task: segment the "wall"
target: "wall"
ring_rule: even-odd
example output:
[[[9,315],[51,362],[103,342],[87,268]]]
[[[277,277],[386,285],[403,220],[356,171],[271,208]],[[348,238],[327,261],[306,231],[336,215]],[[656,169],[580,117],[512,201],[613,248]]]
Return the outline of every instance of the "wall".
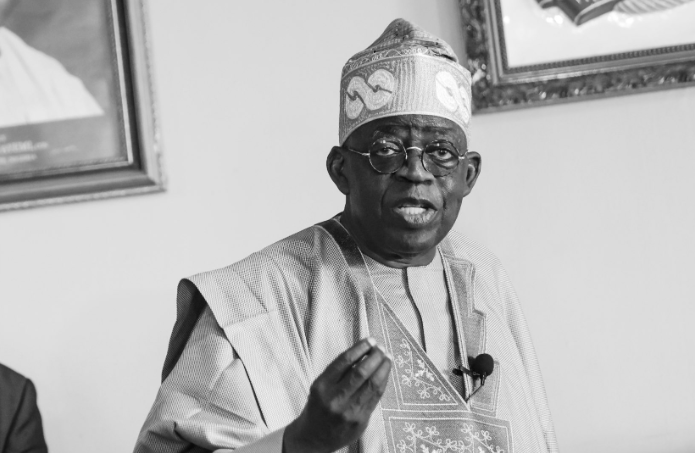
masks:
[[[474,118],[475,146],[485,153],[485,169],[460,226],[494,248],[508,269],[522,300],[540,358],[560,442],[564,452],[695,452],[695,392],[691,384],[695,375],[691,349],[695,343],[693,257],[695,253],[695,182],[690,171],[695,162],[695,89],[682,89]]]
[[[175,313],[175,286],[180,277],[232,262],[269,243],[340,211],[341,199],[324,171],[323,157],[337,140],[338,82],[340,67],[349,56],[371,43],[391,19],[402,16],[415,21],[463,50],[461,22],[456,1],[247,2],[208,0],[193,2],[149,1],[156,77],[170,187],[167,193],[0,214],[0,360],[35,380],[52,453],[129,452],[156,393],[159,375]],[[691,351],[695,338],[690,322],[694,318],[695,184],[691,169],[695,166],[695,89],[679,90],[474,117],[472,148],[484,154],[484,172],[456,226],[491,247],[503,260],[520,294],[537,346],[562,452],[695,452],[695,411],[694,368]],[[273,156],[266,170],[254,169],[260,150]]]

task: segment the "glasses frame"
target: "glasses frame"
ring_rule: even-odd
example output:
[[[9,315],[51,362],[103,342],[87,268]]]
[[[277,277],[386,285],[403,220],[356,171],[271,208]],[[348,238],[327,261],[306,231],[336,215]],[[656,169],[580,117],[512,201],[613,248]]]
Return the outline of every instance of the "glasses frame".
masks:
[[[381,174],[393,174],[399,171],[403,166],[407,166],[408,162],[408,151],[412,149],[420,150],[420,157],[421,164],[426,171],[436,177],[444,177],[454,172],[458,167],[461,161],[467,157],[468,149],[462,155],[454,144],[447,140],[436,139],[427,143],[424,148],[413,146],[407,147],[399,140],[388,140],[380,139],[373,142],[371,146],[380,141],[390,141],[399,145],[405,156],[405,160],[401,166],[390,172],[384,172],[377,169],[372,162],[370,152],[361,152],[346,146],[342,146],[342,148],[359,155],[368,158],[371,167],[377,172]],[[458,159],[456,166],[455,166],[443,174],[437,175],[431,172],[425,164],[424,159],[425,154],[424,150],[432,144],[438,142],[445,142],[450,144],[453,148],[457,155]]]

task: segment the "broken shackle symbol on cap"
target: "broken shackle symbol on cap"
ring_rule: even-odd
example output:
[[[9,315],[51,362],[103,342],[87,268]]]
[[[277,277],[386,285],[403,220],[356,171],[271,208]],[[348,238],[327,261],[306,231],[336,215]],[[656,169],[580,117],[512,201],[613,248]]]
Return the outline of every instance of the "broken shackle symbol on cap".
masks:
[[[369,110],[375,110],[384,106],[392,97],[396,87],[396,81],[394,76],[388,71],[384,69],[379,69],[370,75],[366,82],[362,77],[356,76],[351,79],[346,90],[345,108],[345,112],[349,119],[356,119],[365,107]]]

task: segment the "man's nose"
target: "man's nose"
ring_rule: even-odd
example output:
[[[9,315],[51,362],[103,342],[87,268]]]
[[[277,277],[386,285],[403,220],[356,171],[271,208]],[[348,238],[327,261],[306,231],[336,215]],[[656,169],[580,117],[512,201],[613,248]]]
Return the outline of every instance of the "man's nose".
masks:
[[[398,176],[414,182],[422,183],[434,180],[434,175],[424,168],[423,161],[423,149],[415,146],[406,148],[406,152],[407,158],[405,163],[397,173]]]

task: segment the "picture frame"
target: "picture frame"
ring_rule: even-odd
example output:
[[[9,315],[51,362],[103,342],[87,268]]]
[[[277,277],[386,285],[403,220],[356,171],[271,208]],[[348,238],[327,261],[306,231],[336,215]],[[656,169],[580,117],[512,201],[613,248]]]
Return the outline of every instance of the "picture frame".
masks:
[[[160,135],[154,90],[145,0],[61,0],[52,7],[44,0],[22,0],[9,12],[0,10],[0,75],[5,75],[6,86],[0,87],[0,116],[0,211],[163,191],[165,186]]]
[[[695,5],[694,0],[674,0],[683,4],[668,10],[644,12],[626,10],[646,0],[460,0],[466,39],[467,62],[473,78],[472,94],[473,113],[481,113],[547,105],[695,85]]]

